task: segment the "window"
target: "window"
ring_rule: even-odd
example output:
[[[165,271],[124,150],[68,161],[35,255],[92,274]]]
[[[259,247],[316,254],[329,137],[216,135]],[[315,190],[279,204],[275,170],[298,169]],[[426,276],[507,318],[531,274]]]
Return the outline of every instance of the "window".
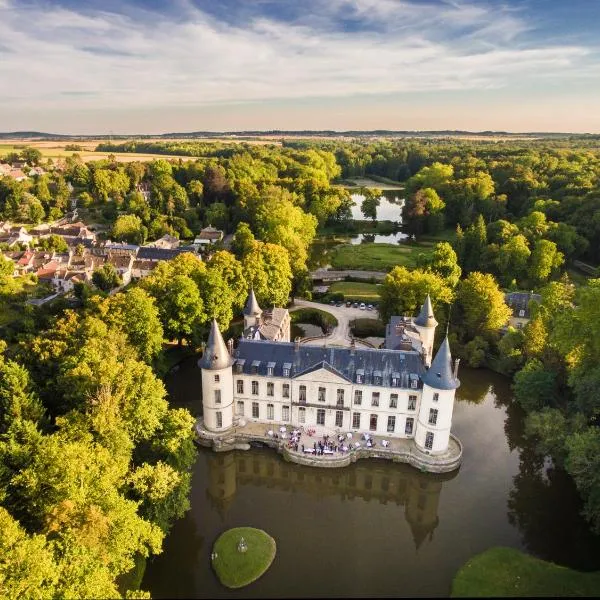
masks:
[[[221,411],[217,411],[216,414],[216,424],[217,428],[222,428],[223,424],[222,413]]]
[[[244,392],[244,381],[242,380],[237,380],[237,393],[239,394],[243,394]]]
[[[412,379],[411,380],[411,388],[416,389],[417,387],[418,382],[416,378]]]
[[[258,364],[253,363],[251,366],[251,373],[253,374],[257,374],[258,372]]]
[[[373,380],[374,385],[381,385],[382,381],[382,377],[379,375],[374,375],[374,382]]]
[[[438,394],[437,392],[433,394],[433,402],[438,402],[439,400],[439,392]]]
[[[255,418],[259,418],[259,403],[257,402],[253,402],[252,405],[252,417]]]
[[[289,398],[290,396],[290,385],[286,383],[284,383],[282,389],[282,394],[284,398]]]
[[[438,414],[438,410],[436,409],[430,409],[429,418],[429,424],[432,425],[436,425],[437,423]]]
[[[390,397],[390,402],[389,407],[392,408],[397,408],[398,402],[398,394],[391,394]]]
[[[414,423],[414,418],[410,417],[409,416],[406,420],[405,427],[405,434],[408,435],[412,435],[413,431]]]
[[[283,370],[283,376],[285,377],[289,377],[290,373],[290,369],[288,367],[284,367]]]
[[[254,395],[258,395],[259,393],[259,382],[257,381],[252,381],[252,394]]]
[[[336,411],[335,420],[335,426],[341,428],[343,425],[343,411]]]
[[[356,383],[363,383],[363,374],[361,373],[357,373],[356,378]]]
[[[317,425],[324,425],[325,423],[325,410],[323,409],[317,409]]]
[[[267,419],[269,420],[273,420],[274,418],[274,405],[270,403],[268,404],[267,405]]]
[[[298,417],[300,425],[305,423],[306,415],[306,410],[304,407],[300,407],[299,410]]]
[[[519,317],[525,317],[525,311],[524,309],[520,309],[519,312]]]
[[[395,416],[388,416],[387,428],[387,432],[391,433],[394,432],[395,428],[395,424],[396,418]]]
[[[238,374],[243,372],[243,364],[239,363],[237,363],[236,366],[236,371]]]
[[[326,396],[326,389],[323,387],[319,387],[318,390],[318,401],[321,402],[325,402]]]
[[[282,409],[282,421],[289,421],[290,417],[290,407],[288,406],[283,406]]]
[[[304,385],[300,385],[299,390],[299,402],[306,402],[306,386]]]
[[[410,395],[408,399],[408,411],[412,411],[416,410],[417,396],[413,395]]]
[[[337,389],[337,406],[343,406],[344,404],[344,389]]]
[[[378,416],[375,414],[371,414],[370,417],[370,425],[369,427],[371,431],[375,431],[377,430],[377,426]]]
[[[373,392],[372,395],[372,401],[371,405],[374,407],[378,407],[379,405],[380,392]]]
[[[268,366],[267,369],[267,375],[269,376],[273,376],[273,370],[274,370],[272,366]]]
[[[267,396],[274,396],[274,383],[272,382],[267,382]]]
[[[433,445],[434,435],[433,433],[429,432],[427,432],[425,440],[425,448],[429,450],[431,450]]]
[[[392,377],[391,384],[394,388],[395,387],[398,385],[398,379],[396,377]]]
[[[215,383],[219,383],[220,381],[220,376],[219,374],[215,374],[214,377],[214,381]]]
[[[354,404],[357,405],[361,405],[362,401],[362,390],[355,390],[354,400]]]
[[[240,416],[243,416],[244,414],[244,402],[242,401],[238,401],[236,405],[236,414]]]
[[[215,390],[214,391],[214,398],[215,404],[221,404],[221,390],[219,389]]]
[[[360,429],[361,413],[355,412],[353,415],[352,427],[355,429]]]

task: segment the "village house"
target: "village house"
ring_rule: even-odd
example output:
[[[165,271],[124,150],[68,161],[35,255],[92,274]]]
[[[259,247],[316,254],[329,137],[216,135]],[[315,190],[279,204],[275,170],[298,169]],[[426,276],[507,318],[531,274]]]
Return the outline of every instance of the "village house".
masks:
[[[195,246],[204,248],[222,240],[223,238],[223,231],[217,229],[211,226],[208,226],[200,231],[200,232],[194,240],[193,245]]]
[[[538,294],[534,294],[531,290],[531,292],[511,292],[506,294],[505,297],[506,304],[510,307],[512,313],[509,320],[509,326],[519,329],[523,328],[531,319],[530,302],[532,301],[540,303],[542,297]]]

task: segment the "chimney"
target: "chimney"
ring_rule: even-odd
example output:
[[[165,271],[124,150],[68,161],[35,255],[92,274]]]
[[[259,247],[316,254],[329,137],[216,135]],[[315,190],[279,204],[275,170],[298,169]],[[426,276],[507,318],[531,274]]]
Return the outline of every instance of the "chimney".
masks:
[[[457,379],[458,369],[460,361],[460,358],[456,358],[454,362],[454,368],[453,375],[454,379]]]
[[[353,356],[354,356],[356,347],[355,338],[353,337],[351,338],[350,355]]]
[[[234,344],[234,339],[232,338],[230,338],[227,343],[227,345],[228,351],[231,356],[233,356]]]
[[[302,339],[298,336],[297,335],[294,341],[295,345],[295,352],[299,352],[300,348],[300,339]]]

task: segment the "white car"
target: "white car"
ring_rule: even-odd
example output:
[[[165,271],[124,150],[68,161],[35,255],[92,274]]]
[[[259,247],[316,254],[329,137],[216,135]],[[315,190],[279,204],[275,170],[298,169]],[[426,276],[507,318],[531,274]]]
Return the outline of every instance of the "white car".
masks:
[[[361,311],[362,310],[365,310],[366,308],[366,307],[365,303],[361,303],[359,307]]]

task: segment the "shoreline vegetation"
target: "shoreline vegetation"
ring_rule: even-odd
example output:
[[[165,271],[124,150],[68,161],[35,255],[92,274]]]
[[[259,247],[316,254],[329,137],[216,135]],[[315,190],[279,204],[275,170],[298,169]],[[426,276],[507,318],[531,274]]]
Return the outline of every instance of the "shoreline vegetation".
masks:
[[[539,559],[512,548],[502,547],[494,547],[469,559],[459,570],[453,580],[451,597],[572,597],[579,596],[596,597],[600,596],[600,572],[580,572]]]

